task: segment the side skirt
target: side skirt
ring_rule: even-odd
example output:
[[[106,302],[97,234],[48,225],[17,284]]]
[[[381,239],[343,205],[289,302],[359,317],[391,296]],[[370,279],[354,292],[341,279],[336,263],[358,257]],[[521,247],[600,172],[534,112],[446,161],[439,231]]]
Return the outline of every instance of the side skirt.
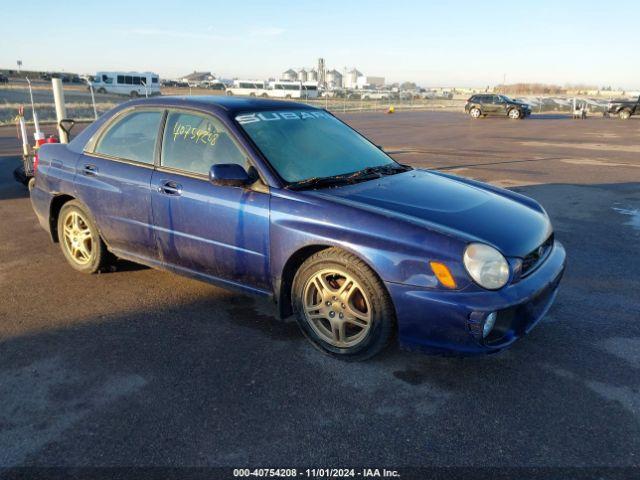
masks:
[[[109,249],[116,257],[140,264],[148,266],[155,269],[168,271],[223,288],[241,293],[266,297],[274,298],[274,292],[244,285],[231,281],[208,275],[189,269],[175,265],[169,265],[164,263],[159,260],[133,255],[125,251],[114,249]]]

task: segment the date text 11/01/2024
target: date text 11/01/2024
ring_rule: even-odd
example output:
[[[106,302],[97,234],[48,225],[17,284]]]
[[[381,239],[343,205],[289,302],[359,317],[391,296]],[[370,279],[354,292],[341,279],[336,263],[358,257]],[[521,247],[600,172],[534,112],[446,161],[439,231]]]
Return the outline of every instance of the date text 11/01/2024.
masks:
[[[355,478],[359,477],[366,478],[400,478],[400,472],[391,469],[365,468],[360,469],[348,468],[310,468],[302,470],[291,468],[269,468],[267,469],[259,468],[257,469],[233,469],[233,476],[238,478],[247,477],[294,477],[317,478]]]

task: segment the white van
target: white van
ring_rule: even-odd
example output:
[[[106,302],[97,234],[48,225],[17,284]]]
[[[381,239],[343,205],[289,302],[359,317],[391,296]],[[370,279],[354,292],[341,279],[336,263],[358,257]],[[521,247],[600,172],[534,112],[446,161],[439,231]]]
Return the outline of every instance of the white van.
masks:
[[[303,99],[318,98],[318,91],[317,84],[313,82],[281,81],[276,81],[274,82],[270,82],[268,88],[267,93],[269,97],[280,98]]]
[[[233,84],[226,89],[226,95],[235,95],[258,96],[267,97],[265,81],[243,80],[234,80]]]
[[[158,74],[151,72],[97,72],[92,83],[94,90],[99,93],[111,93],[127,95],[132,97],[156,95],[160,94],[160,80]]]

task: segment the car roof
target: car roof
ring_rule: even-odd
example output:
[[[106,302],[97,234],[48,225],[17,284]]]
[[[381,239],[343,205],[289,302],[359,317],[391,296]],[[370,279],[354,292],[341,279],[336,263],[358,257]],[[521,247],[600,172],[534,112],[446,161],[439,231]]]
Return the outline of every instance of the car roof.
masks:
[[[140,105],[174,107],[196,107],[201,109],[217,111],[227,115],[232,116],[240,112],[285,109],[318,109],[315,107],[296,102],[250,97],[242,97],[215,95],[205,95],[201,96],[158,96],[126,102],[123,106],[129,106]]]

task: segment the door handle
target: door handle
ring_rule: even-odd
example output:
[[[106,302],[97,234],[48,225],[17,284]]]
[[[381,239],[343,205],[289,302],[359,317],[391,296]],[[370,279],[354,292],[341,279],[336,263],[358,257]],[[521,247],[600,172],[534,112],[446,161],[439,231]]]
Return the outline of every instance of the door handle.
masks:
[[[180,196],[182,191],[182,186],[176,182],[172,181],[165,181],[161,183],[159,187],[158,186],[158,191],[165,194],[175,196]]]
[[[97,174],[98,172],[98,167],[92,164],[85,164],[83,169],[83,173],[86,175],[92,176]]]

